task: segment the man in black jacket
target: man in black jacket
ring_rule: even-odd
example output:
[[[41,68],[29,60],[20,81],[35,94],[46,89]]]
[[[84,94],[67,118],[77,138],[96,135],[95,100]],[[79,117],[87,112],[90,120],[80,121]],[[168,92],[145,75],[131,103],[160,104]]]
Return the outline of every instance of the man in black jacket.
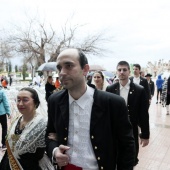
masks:
[[[151,78],[152,76],[152,75],[148,73],[148,74],[145,75],[146,78],[148,82],[150,88],[151,98],[154,96],[155,87],[154,83]]]
[[[138,125],[140,125],[141,132],[140,137],[140,143],[141,143],[143,147],[147,146],[149,142],[149,138],[150,134],[149,129],[149,118],[147,104],[148,100],[147,100],[145,91],[143,87],[132,82],[131,82],[129,78],[130,74],[130,67],[128,62],[124,61],[120,61],[117,66],[117,72],[119,80],[119,82],[107,87],[106,91],[122,96],[125,99],[128,110],[129,117],[133,127],[133,131],[135,140],[136,149],[136,153],[134,167],[138,162],[139,142],[139,136]]]
[[[151,97],[150,88],[146,79],[141,76],[140,77],[141,66],[138,64],[133,64],[133,71],[134,77],[129,78],[133,81],[131,82],[133,82],[140,85],[144,87],[145,91],[148,101],[147,105],[149,110],[149,105],[151,101]]]
[[[59,78],[65,90],[60,91],[50,96],[48,102],[48,120],[46,137],[47,151],[48,156],[53,158],[59,167],[64,170],[65,169],[74,170],[74,168],[93,170],[116,170],[132,170],[133,168],[135,152],[135,147],[132,127],[129,121],[127,110],[124,99],[119,96],[113,94],[98,90],[93,86],[86,85],[86,80],[85,78],[89,70],[88,60],[81,50],[75,49],[66,49],[60,53],[57,59],[57,68],[59,72]]]

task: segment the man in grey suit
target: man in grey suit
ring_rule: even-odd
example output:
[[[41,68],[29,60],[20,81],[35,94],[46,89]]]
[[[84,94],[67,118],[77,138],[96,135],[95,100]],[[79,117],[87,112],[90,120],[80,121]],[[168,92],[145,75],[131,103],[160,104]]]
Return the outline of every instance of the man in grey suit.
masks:
[[[140,137],[140,144],[144,147],[148,145],[149,141],[150,132],[149,131],[149,118],[147,104],[148,102],[145,91],[143,87],[134,83],[129,79],[130,73],[130,67],[128,62],[124,61],[120,61],[117,65],[117,72],[119,80],[119,82],[107,87],[106,91],[122,96],[125,99],[128,110],[129,117],[133,127],[133,131],[135,140],[136,150],[135,161],[134,166],[138,163],[139,141],[139,134],[138,127],[139,125],[141,130]]]
[[[95,170],[104,169],[109,170],[132,170],[134,162],[135,148],[132,126],[129,120],[127,110],[124,99],[119,96],[113,94],[98,90],[93,86],[86,85],[86,76],[89,70],[88,60],[82,51],[77,49],[66,49],[60,53],[57,59],[57,68],[59,73],[59,77],[64,89],[51,95],[48,101],[48,120],[46,137],[47,151],[48,156],[53,158],[53,159],[61,169],[66,170],[82,169]]]

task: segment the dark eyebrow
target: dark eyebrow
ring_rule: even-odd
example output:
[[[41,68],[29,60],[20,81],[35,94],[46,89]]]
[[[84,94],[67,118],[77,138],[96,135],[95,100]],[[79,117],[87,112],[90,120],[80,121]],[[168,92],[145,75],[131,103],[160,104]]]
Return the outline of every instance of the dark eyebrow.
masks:
[[[64,62],[65,65],[70,64],[75,64],[72,62],[67,61],[69,62]]]
[[[68,61],[63,63],[65,65],[71,64],[75,64],[72,62]],[[58,67],[61,65],[59,64],[55,65]]]

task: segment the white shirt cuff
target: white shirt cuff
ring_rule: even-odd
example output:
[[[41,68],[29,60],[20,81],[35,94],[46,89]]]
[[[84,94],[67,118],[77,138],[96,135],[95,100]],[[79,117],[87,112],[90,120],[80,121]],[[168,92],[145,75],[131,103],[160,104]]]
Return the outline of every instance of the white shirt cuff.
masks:
[[[52,161],[53,165],[54,163],[58,163],[56,161],[56,158],[54,156],[55,151],[59,148],[57,147],[56,146],[53,150],[52,155]]]

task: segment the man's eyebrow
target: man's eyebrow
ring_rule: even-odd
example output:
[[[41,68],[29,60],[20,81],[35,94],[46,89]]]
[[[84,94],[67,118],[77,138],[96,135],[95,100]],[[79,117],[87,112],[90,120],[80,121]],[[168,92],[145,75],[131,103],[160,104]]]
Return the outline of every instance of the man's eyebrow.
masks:
[[[71,64],[75,64],[73,62],[69,61],[62,63],[65,65]],[[57,67],[61,65],[59,64],[57,64]]]

